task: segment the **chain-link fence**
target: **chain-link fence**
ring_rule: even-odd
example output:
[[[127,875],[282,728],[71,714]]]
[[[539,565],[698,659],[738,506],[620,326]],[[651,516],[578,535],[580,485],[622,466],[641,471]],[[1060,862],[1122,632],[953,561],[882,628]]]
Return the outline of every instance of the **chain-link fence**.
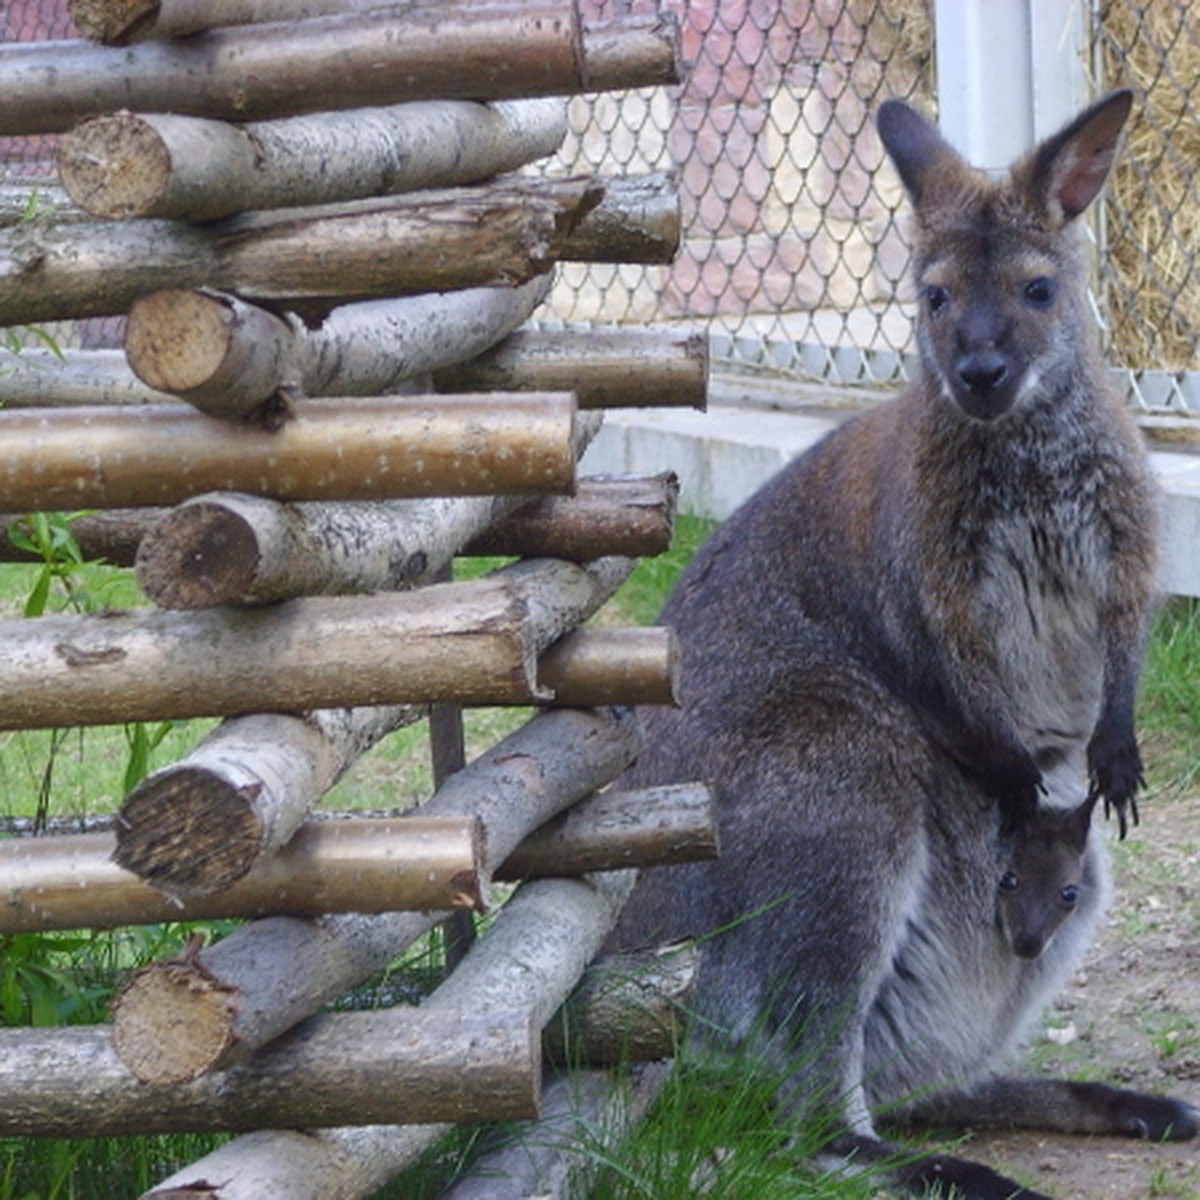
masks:
[[[901,190],[883,155],[870,118],[881,99],[899,95],[936,110],[933,0],[666,0],[680,21],[689,75],[683,87],[574,98],[570,104],[572,132],[553,169],[624,173],[672,169],[679,180],[687,239],[672,267],[565,265],[551,300],[550,317],[567,322],[625,323],[676,320],[710,327],[716,354],[742,364],[845,383],[886,382],[902,377],[911,342],[911,313],[905,282],[908,257]],[[1088,67],[1096,90],[1124,82],[1141,90],[1142,99],[1105,213],[1106,258],[1098,298],[1115,361],[1130,369],[1135,394],[1149,407],[1199,410],[1200,271],[1195,261],[1200,203],[1194,176],[1200,160],[1200,36],[1186,0],[1107,0],[1093,12]],[[73,37],[63,0],[7,0],[0,15],[0,40]],[[52,172],[52,139],[27,138],[0,142],[9,174]],[[657,0],[581,0],[585,20],[657,8]]]

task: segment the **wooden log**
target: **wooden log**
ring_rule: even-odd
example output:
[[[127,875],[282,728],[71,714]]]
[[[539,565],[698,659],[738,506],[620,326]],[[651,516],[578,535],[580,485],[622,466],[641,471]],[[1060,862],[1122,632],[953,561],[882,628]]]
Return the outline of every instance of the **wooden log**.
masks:
[[[279,723],[270,715],[218,729],[182,762],[149,775],[124,799],[118,824],[116,862],[173,895],[208,895],[223,889],[247,873],[259,856],[283,844],[314,804],[372,738],[380,737],[395,720],[393,711],[336,712],[307,723],[286,738],[273,739]],[[526,638],[535,650],[595,611],[631,572],[632,561],[609,559],[585,568],[554,560],[520,563],[498,574],[509,597],[527,612]]]
[[[567,132],[565,103],[557,98],[478,103],[473,101],[432,100],[378,108],[317,113],[282,120],[241,125],[173,114],[110,113],[86,119],[64,136],[58,151],[59,174],[66,192],[79,207],[99,218],[162,217],[204,222],[252,209],[310,206],[357,198],[479,182],[555,153]]]
[[[222,1073],[155,1088],[146,1087],[118,1055],[110,1027],[12,1028],[0,1031],[0,1136],[73,1137],[212,1130],[247,1130],[261,1127],[310,1128],[398,1121],[492,1120],[536,1115],[540,1080],[539,1030],[532,1029],[528,1010],[407,1008],[319,1015],[249,1060]],[[202,1038],[204,1029],[189,1020],[190,1032]]]
[[[483,1151],[466,1168],[439,1200],[570,1200],[592,1194],[594,1177],[606,1161],[621,1161],[622,1144],[635,1125],[642,1120],[669,1077],[671,1063],[654,1063],[620,1073],[597,1070],[582,1070],[550,1074],[544,1083],[540,1117],[535,1121],[506,1127],[486,1137]],[[226,1193],[223,1189],[215,1193],[215,1200],[234,1200],[243,1193]]]
[[[172,504],[209,491],[232,490],[284,499],[387,499],[427,495],[533,494],[573,491],[575,460],[574,402],[569,393],[524,393],[505,396],[383,397],[299,401],[278,430],[241,422],[216,422],[183,404],[55,410],[0,410],[0,508],[21,511]]]
[[[463,548],[464,555],[504,555],[534,557],[556,557],[584,563],[605,555],[620,555],[637,558],[658,556],[670,548],[678,493],[678,478],[670,472],[652,476],[591,477],[579,480],[574,497],[539,497],[505,514]]]
[[[675,1056],[686,1033],[687,1015],[699,974],[702,950],[692,941],[632,953],[608,955],[592,963],[571,996],[543,1031],[543,1051],[548,1061],[564,1066],[603,1066],[655,1061]]]
[[[548,273],[517,287],[489,287],[363,302],[335,308],[317,329],[310,329],[294,317],[284,319],[234,296],[192,289],[167,289],[142,297],[131,308],[124,343],[129,368],[151,387],[176,395],[213,416],[235,416],[250,413],[280,392],[308,396],[388,394],[397,391],[401,384],[496,343],[528,317],[549,292],[553,276]]]
[[[526,838],[495,872],[496,880],[512,880],[549,875],[573,876],[590,872],[713,859],[718,855],[715,800],[709,787],[699,782],[627,791],[604,791],[577,803]]]
[[[566,236],[560,254],[563,259],[579,262],[668,264],[674,260],[680,246],[682,221],[679,195],[675,181],[669,174],[658,174],[612,178],[605,181],[604,195],[598,204],[584,212]]]
[[[142,1200],[257,1200],[270,1196],[298,1200],[369,1200],[395,1175],[419,1159],[454,1127],[446,1122],[404,1126],[382,1125],[306,1131],[282,1130],[258,1131],[241,1135],[166,1178],[142,1195]]]
[[[580,408],[657,407],[690,407],[703,410],[707,404],[708,340],[705,333],[634,329],[563,331],[518,330],[477,357],[434,370],[433,386],[446,392],[556,390],[568,387],[575,392]]]
[[[68,350],[66,358],[60,358],[47,350],[30,348],[6,359],[1,377],[5,409],[33,407],[59,407],[109,405],[163,404],[174,400],[170,394],[148,386],[134,375],[121,352],[116,350]]]
[[[117,838],[111,832],[0,840],[0,889],[5,901],[0,917],[0,930],[6,933],[177,921],[277,915],[317,916],[330,912],[376,912],[481,907],[482,895],[478,866],[482,833],[478,821],[467,818],[402,817],[387,819],[360,818],[305,823],[279,853],[259,857],[250,871],[218,896],[209,898],[175,898],[146,883],[113,861]]]
[[[464,501],[455,499],[374,503],[329,502],[289,505],[233,492],[193,498],[156,518],[140,542],[136,562],[138,582],[145,594],[163,608],[190,609],[225,604],[255,604],[303,595],[359,593],[407,588],[429,581],[455,553],[534,556],[545,546],[547,555],[586,562],[611,553],[633,557],[661,553],[669,547],[677,486],[674,477],[582,481],[575,495],[557,504],[526,503],[466,545],[461,533]]]
[[[549,270],[561,255],[570,226],[601,199],[603,184],[590,178],[548,179],[509,177],[492,183],[302,209],[246,214],[200,227],[166,220],[96,221],[57,225],[25,225],[0,232],[0,323],[7,325],[99,315],[124,314],[140,296],[169,287],[212,287],[283,310],[294,309],[315,322],[336,305],[362,299],[523,283]]]
[[[304,598],[263,609],[223,609],[184,614],[155,611],[55,616],[0,622],[0,686],[5,696],[0,728],[31,728],[271,711],[295,711],[351,705],[424,703],[447,698],[480,703],[527,703],[535,696],[534,657],[538,648],[526,598],[507,582],[494,579],[432,586],[405,593],[348,598]]]
[[[146,1197],[192,1197],[200,1190],[224,1200],[257,1200],[265,1194],[286,1195],[290,1200],[368,1197],[448,1129],[402,1125],[315,1131],[300,1148],[291,1132],[263,1132],[240,1137],[157,1185]],[[430,997],[425,1008],[447,1003],[454,1009],[465,995],[468,1004],[499,992],[512,998],[523,993],[537,1020],[557,992],[570,985],[581,958],[586,959],[600,933],[615,916],[621,896],[620,888],[589,895],[587,887],[565,881],[551,881],[523,889],[501,913],[491,931],[469,953],[447,982]],[[305,1172],[294,1172],[292,1150],[300,1150]],[[537,965],[544,962],[553,977],[544,981]],[[512,958],[504,955],[505,941],[512,949]]]
[[[522,503],[516,498],[496,497],[492,508],[503,509],[508,502],[517,505],[475,536],[443,532],[437,536],[447,544],[459,543],[453,552],[467,556],[556,557],[583,563],[607,555],[646,557],[661,554],[669,548],[678,491],[677,477],[667,473],[656,476],[589,477],[578,480],[575,496],[541,497]],[[214,497],[195,498],[176,508],[112,509],[77,518],[70,525],[85,559],[100,559],[123,568],[135,566],[139,545],[162,520],[171,520],[171,528],[161,533],[164,540],[186,542],[192,549],[192,558],[177,557],[179,572],[195,579],[194,565],[208,560],[207,576],[218,603],[249,602],[262,590],[262,551],[247,586],[214,592],[219,573],[217,561],[209,561],[208,545],[182,533],[175,514],[194,504],[216,503],[221,514],[214,527],[219,529],[224,521],[241,522]],[[375,513],[409,511],[407,518],[391,527],[391,547],[401,549],[383,566],[367,552],[372,542],[358,542],[364,561],[335,572],[326,561],[320,586],[305,586],[306,593],[344,594],[348,592],[394,589],[398,581],[412,579],[418,569],[418,554],[425,556],[420,579],[441,555],[415,549],[417,541],[413,525],[430,520],[426,505],[442,508],[483,503],[483,497],[440,500],[379,502],[369,505]],[[0,562],[34,562],[34,556],[5,540],[2,532],[25,520],[24,514],[0,514]],[[358,507],[352,502],[313,502],[285,506],[306,525],[317,515],[308,510],[325,506]],[[144,590],[162,606],[173,607],[170,583],[159,597],[141,581]],[[358,523],[346,512],[349,529]],[[221,559],[221,569],[230,570],[228,560]],[[311,554],[306,542],[301,558]]]
[[[0,933],[9,933],[278,915],[313,916],[337,912],[379,913],[393,911],[483,907],[483,889],[478,870],[480,836],[477,818],[406,815],[396,818],[355,817],[305,822],[278,853],[259,856],[244,877],[212,896],[171,896],[115,863],[116,835],[110,831],[0,840]],[[600,792],[584,799],[527,837],[496,871],[496,880],[576,876],[599,870],[646,867],[714,858],[718,854],[712,796],[702,784],[687,784],[627,792]]]
[[[629,628],[597,627],[568,634],[541,656],[538,665],[538,687],[553,694],[553,703],[573,706],[597,706],[611,704],[677,704],[681,666],[678,640],[673,629],[666,627],[639,627]]]
[[[678,26],[669,16],[617,19],[583,34],[573,2],[533,1],[517,5],[415,5],[390,12],[311,19],[273,28],[268,37],[252,26],[213,29],[179,41],[147,41],[121,50],[73,40],[7,45],[0,54],[0,83],[7,101],[0,115],[0,135],[63,132],[80,118],[123,108],[244,121],[270,119],[314,111],[358,108],[424,99],[497,100],[679,83]]]
[[[196,955],[186,971],[151,964],[136,979],[166,972],[166,983],[209,1029],[220,1030],[201,1047],[185,1028],[162,1023],[157,1053],[145,1053],[179,1079],[226,1066],[273,1039],[339,995],[370,978],[441,919],[442,913],[392,913],[377,915],[345,914],[307,920],[283,917],[267,918],[243,927]],[[482,872],[486,878],[537,826],[614,778],[638,753],[639,732],[635,716],[629,710],[558,710],[541,714],[452,777],[419,812],[433,816],[479,816],[485,831]],[[128,1018],[121,1014],[133,981],[114,1003],[114,1024],[119,1029]],[[164,991],[155,983],[156,997]]]

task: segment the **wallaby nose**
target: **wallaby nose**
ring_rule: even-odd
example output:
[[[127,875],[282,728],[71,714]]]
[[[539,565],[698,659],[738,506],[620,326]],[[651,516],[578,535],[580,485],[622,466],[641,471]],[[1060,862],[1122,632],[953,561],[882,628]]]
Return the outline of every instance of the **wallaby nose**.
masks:
[[[994,351],[981,351],[965,355],[958,363],[957,371],[960,381],[975,394],[983,394],[994,390],[1004,382],[1009,373],[1008,362],[1004,355]]]
[[[1029,931],[1020,931],[1013,939],[1012,947],[1015,955],[1023,959],[1034,959],[1038,957],[1044,948],[1044,940],[1040,933]]]

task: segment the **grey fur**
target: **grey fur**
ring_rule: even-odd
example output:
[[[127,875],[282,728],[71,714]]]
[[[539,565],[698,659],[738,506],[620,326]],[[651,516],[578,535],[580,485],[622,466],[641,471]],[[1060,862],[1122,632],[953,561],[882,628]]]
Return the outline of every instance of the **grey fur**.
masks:
[[[662,615],[683,641],[682,707],[647,712],[647,748],[633,774],[639,784],[708,778],[720,793],[722,854],[718,862],[644,872],[611,943],[627,949],[707,933],[694,1032],[713,1046],[763,1042],[788,1074],[780,1099],[793,1110],[832,1109],[842,1126],[833,1148],[867,1165],[892,1153],[873,1116],[886,1107],[892,1120],[1016,1125],[1182,1137],[1196,1134],[1196,1111],[1184,1104],[1097,1085],[1009,1080],[990,1074],[1078,961],[1107,901],[1107,861],[1098,822],[1087,837],[1077,909],[1037,957],[1015,955],[998,920],[997,886],[1049,809],[1075,809],[1089,792],[1133,819],[1141,769],[1133,727],[1133,699],[1153,590],[1155,502],[1138,439],[1108,381],[1088,320],[1075,218],[1103,186],[1130,103],[1126,92],[1103,99],[994,183],[968,167],[912,109],[892,101],[882,107],[879,129],[914,201],[923,376],[895,401],[848,423],[779,474],[721,528],[688,570]],[[1034,1195],[977,1164],[930,1155],[888,1176],[913,1192],[956,1186],[970,1200]]]

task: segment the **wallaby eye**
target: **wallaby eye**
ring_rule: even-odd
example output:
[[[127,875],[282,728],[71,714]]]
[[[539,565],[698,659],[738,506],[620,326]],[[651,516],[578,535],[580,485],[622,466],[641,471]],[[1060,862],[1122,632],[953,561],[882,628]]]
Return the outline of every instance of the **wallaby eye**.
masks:
[[[937,315],[948,305],[950,298],[948,290],[943,286],[935,284],[930,284],[925,286],[922,293],[931,315]]]
[[[1038,308],[1047,308],[1054,302],[1057,292],[1057,286],[1055,281],[1047,277],[1037,277],[1027,284],[1024,290],[1025,299],[1032,306]]]
[[[1074,885],[1066,885],[1060,891],[1060,896],[1064,904],[1070,907],[1074,907],[1078,901],[1078,887]]]
[[[1004,890],[1015,890],[1019,884],[1019,880],[1015,873],[1010,870],[1005,872],[1000,881],[1000,887]]]

